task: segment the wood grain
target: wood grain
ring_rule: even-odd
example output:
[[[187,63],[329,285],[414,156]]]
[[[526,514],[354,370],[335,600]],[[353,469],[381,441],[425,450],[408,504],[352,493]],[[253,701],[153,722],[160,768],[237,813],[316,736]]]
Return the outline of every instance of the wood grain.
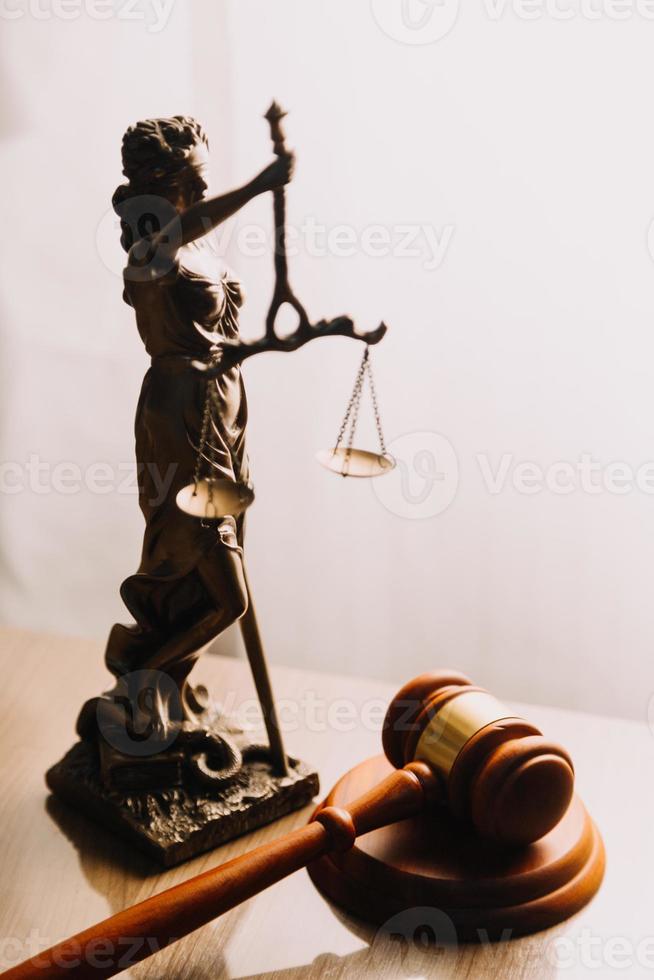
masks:
[[[503,978],[604,977],[614,974],[608,965],[622,940],[622,977],[650,977],[654,966],[654,903],[650,878],[654,860],[654,743],[644,718],[648,692],[643,692],[643,724],[533,706],[515,708],[567,747],[575,760],[577,788],[603,833],[609,858],[604,887],[587,909],[558,929],[506,944],[441,951],[434,957],[385,939],[329,907],[302,871],[124,974],[137,980],[222,980],[226,978],[339,978],[480,977],[497,975]],[[100,643],[6,630],[0,632],[0,662],[5,680],[0,726],[0,868],[0,964],[4,968],[113,913],[307,822],[309,808],[175,869],[160,873],[126,846],[47,797],[42,773],[70,746],[77,706],[106,683]],[[289,751],[298,752],[317,766],[326,789],[356,763],[379,753],[381,717],[397,685],[280,668],[272,673]],[[198,668],[198,678],[225,700],[252,713],[255,697],[245,663],[206,656]],[[425,659],[425,669],[439,666]],[[556,966],[557,939],[561,966]]]

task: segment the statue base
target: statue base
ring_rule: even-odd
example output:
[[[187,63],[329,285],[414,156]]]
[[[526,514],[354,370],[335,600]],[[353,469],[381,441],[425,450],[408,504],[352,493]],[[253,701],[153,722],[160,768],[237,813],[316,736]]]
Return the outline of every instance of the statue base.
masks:
[[[308,804],[319,791],[319,775],[303,762],[289,758],[289,776],[276,776],[268,763],[260,760],[245,761],[236,776],[228,784],[218,787],[179,785],[166,788],[108,790],[102,780],[99,753],[92,743],[79,741],[46,775],[47,786],[58,798],[131,843],[165,867],[172,867],[281,817]],[[171,759],[169,764],[175,767],[177,760]]]

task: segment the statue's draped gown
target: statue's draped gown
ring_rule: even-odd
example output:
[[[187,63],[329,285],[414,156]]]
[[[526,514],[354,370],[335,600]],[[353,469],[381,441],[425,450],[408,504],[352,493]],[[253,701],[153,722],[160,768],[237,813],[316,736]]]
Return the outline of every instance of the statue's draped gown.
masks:
[[[206,524],[178,509],[175,497],[181,488],[193,482],[208,383],[216,388],[207,443],[204,449],[204,474],[210,469],[215,476],[250,484],[245,442],[247,404],[241,373],[237,365],[210,382],[190,365],[193,359],[206,360],[215,344],[238,336],[238,312],[243,300],[239,283],[223,271],[218,257],[204,242],[197,242],[180,249],[177,262],[167,269],[126,267],[124,299],[134,308],[139,333],[152,362],[144,379],[136,413],[135,432],[140,506],[146,522],[140,568],[122,583],[120,594],[138,626],[115,626],[111,632],[106,655],[107,666],[116,675],[145,667],[165,641],[206,615],[216,608],[197,572],[197,566],[217,548],[241,549],[244,523],[231,517]]]

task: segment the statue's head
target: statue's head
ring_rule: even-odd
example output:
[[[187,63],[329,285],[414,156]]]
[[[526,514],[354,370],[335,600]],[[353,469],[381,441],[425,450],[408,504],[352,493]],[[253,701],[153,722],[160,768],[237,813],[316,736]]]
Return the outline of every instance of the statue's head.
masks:
[[[199,123],[191,117],[178,115],[173,117],[140,121],[126,131],[122,143],[122,155],[123,173],[128,181],[117,188],[111,200],[115,211],[123,218],[124,205],[129,200],[139,196],[160,197],[180,212],[204,197],[207,189],[208,153],[208,141]],[[127,251],[133,243],[135,237],[129,223],[121,221],[122,232],[121,243]]]

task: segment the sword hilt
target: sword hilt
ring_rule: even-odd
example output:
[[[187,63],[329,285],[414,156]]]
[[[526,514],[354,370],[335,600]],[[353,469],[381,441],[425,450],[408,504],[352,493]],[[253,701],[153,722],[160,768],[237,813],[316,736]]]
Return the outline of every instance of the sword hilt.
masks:
[[[266,321],[266,332],[269,337],[275,336],[274,326],[277,314],[282,304],[287,303],[295,309],[299,318],[298,333],[306,332],[309,328],[309,320],[306,311],[294,294],[289,284],[286,249],[286,196],[284,187],[278,187],[273,191],[275,234],[275,243],[274,262],[276,279],[273,297]],[[288,151],[285,143],[285,136],[282,126],[282,120],[287,114],[274,99],[264,117],[269,123],[274,153],[279,157]]]
[[[287,114],[274,99],[264,117],[268,120],[270,126],[270,130],[274,153],[279,156],[286,152],[285,137],[281,123],[282,120]]]

